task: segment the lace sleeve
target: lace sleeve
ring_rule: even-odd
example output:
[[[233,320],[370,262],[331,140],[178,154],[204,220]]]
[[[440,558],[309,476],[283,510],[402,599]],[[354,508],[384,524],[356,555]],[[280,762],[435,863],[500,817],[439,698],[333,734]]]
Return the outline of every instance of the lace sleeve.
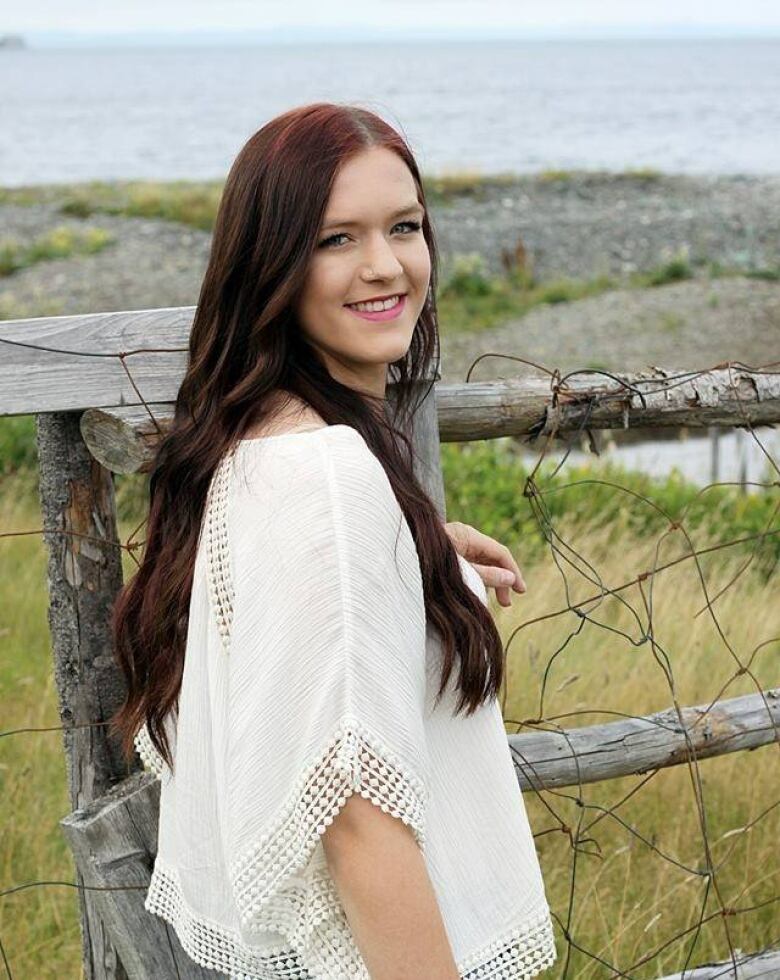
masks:
[[[412,536],[381,465],[362,441],[317,443],[311,456],[296,458],[236,496],[227,515],[228,493],[216,494],[210,541],[211,594],[229,660],[227,786],[229,870],[240,927],[250,933],[272,930],[281,933],[305,957],[311,925],[326,916],[327,898],[314,887],[302,892],[300,883],[311,872],[321,838],[353,793],[358,793],[408,826],[424,852],[429,767],[425,739],[425,614],[419,563]]]

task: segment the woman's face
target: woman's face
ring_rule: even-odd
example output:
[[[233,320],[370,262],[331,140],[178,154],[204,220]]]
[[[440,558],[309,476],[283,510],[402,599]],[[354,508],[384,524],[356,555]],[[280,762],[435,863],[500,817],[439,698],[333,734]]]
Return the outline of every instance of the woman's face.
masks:
[[[343,165],[336,175],[297,311],[299,322],[309,342],[319,350],[331,375],[344,384],[384,398],[388,364],[405,356],[428,293],[431,267],[428,247],[421,229],[423,209],[418,200],[414,178],[398,154],[379,146],[364,150]],[[369,319],[352,310],[348,305],[388,296],[401,296],[399,307],[384,314],[385,319]]]

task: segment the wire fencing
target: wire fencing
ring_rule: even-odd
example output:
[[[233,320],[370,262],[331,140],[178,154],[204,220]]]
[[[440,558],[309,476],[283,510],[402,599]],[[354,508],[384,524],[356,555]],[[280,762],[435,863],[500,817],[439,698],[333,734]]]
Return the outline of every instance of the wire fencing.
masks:
[[[542,640],[535,640],[541,677],[531,717],[509,717],[517,691],[507,682],[501,700],[519,781],[546,823],[533,828],[540,850],[550,836],[566,841],[567,868],[542,866],[545,875],[556,873],[552,913],[558,928],[558,961],[550,973],[559,978],[658,977],[658,969],[673,961],[679,977],[780,977],[780,851],[767,842],[780,838],[780,795],[760,799],[744,823],[714,838],[712,811],[720,801],[709,792],[701,764],[705,758],[770,745],[764,752],[744,757],[744,766],[771,772],[762,785],[780,787],[777,750],[780,713],[779,636],[768,635],[744,649],[738,623],[722,621],[724,601],[757,574],[767,613],[777,606],[776,579],[780,468],[752,422],[754,408],[742,385],[746,374],[759,381],[780,376],[776,362],[756,368],[732,362],[637,382],[592,369],[562,374],[521,358],[484,354],[471,365],[465,383],[482,357],[497,356],[534,367],[547,379],[546,412],[524,430],[538,456],[517,492],[517,506],[527,508],[545,545],[547,569],[557,577],[564,601],[511,628],[504,647],[508,665],[515,648],[542,623]],[[736,419],[763,453],[772,479],[748,484],[771,501],[759,529],[724,540],[697,544],[697,529],[689,526],[688,506],[672,514],[649,495],[608,479],[594,477],[561,484],[557,479],[571,448],[596,428],[614,426],[615,406],[631,402],[632,425],[648,424],[642,413],[652,399],[670,399],[681,386],[706,379],[717,369],[741,374],[733,383]],[[613,843],[611,854],[633,848],[666,865],[670,900],[647,893],[647,909],[659,909],[644,928],[647,947],[619,960],[579,939],[575,922],[594,891],[589,861],[603,861]],[[628,705],[603,703],[564,712],[550,711],[550,688],[561,661],[590,633],[649,656],[668,698],[664,710],[652,715],[631,713]],[[634,568],[631,553],[622,553],[620,538],[610,545],[622,558],[618,580],[603,575],[598,564],[579,549],[569,527],[549,504],[553,495],[579,492],[586,486],[608,488],[628,508],[649,509],[662,523],[650,562]],[[707,617],[724,654],[707,679],[707,702],[691,707],[680,700],[675,665],[686,652],[664,641],[663,604],[655,599],[660,582],[683,569],[691,571],[701,601],[693,617]],[[690,803],[675,797],[665,808],[665,831],[691,817],[700,849],[695,862],[680,856],[655,833],[648,834],[629,813],[661,781],[663,770],[683,766],[689,778]],[[109,357],[119,363],[153,430],[160,434],[165,428],[132,372],[134,356],[182,353],[187,349],[144,347],[111,354],[71,350],[4,337],[0,344],[80,358]],[[137,566],[144,520],[122,541],[69,528],[2,529],[0,538],[43,535],[52,542],[64,536],[74,542],[66,552],[71,558],[80,548],[115,549],[128,555]],[[748,834],[758,837],[757,827],[764,833],[766,865],[748,867],[742,889],[733,888],[733,865]],[[102,890],[86,883],[45,880],[5,883],[0,891],[6,921],[14,921],[6,906],[26,889],[66,886],[83,893]],[[104,729],[108,722],[97,719],[76,724],[0,731],[0,738],[38,738],[42,732]],[[711,587],[713,555],[745,554],[729,582]],[[695,915],[682,915],[674,893],[680,883],[700,884]],[[745,953],[736,938],[742,921],[761,923],[762,945]],[[631,777],[636,781],[606,806],[598,799],[605,780]],[[13,940],[0,934],[0,955],[6,977],[20,980],[13,968]],[[763,686],[755,666],[759,657],[768,655],[778,688]],[[725,949],[718,963],[702,966],[700,954],[703,945]],[[547,456],[561,441],[569,448],[553,469],[544,469]],[[656,942],[649,940],[659,919],[673,921],[681,919]],[[694,497],[701,498],[717,486],[739,489],[743,481],[708,483]],[[752,694],[726,700],[731,688],[749,680]],[[681,542],[680,553],[668,559],[662,556],[670,541]],[[595,715],[618,720],[583,725]],[[460,441],[449,436],[442,420],[442,442]],[[744,897],[761,884],[760,899]],[[599,793],[589,793],[590,784],[599,784]],[[74,562],[71,581],[80,579]]]

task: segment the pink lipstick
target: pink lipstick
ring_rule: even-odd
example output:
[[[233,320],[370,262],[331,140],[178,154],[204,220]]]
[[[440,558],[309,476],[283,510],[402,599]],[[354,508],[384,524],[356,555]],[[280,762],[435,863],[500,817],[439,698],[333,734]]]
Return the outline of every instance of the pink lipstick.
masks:
[[[376,312],[362,311],[350,306],[345,306],[348,310],[357,316],[369,321],[382,322],[392,320],[398,317],[403,311],[405,307],[406,295],[402,295],[397,304],[389,309]]]

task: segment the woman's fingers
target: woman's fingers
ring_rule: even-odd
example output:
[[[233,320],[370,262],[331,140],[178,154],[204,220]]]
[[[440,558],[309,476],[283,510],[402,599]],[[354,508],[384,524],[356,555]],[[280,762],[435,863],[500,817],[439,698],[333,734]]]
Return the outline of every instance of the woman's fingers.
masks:
[[[462,522],[453,522],[445,526],[459,553],[474,565],[487,588],[495,588],[498,601],[508,607],[511,603],[510,588],[519,593],[527,592],[527,588],[518,565],[508,548],[493,538]]]

